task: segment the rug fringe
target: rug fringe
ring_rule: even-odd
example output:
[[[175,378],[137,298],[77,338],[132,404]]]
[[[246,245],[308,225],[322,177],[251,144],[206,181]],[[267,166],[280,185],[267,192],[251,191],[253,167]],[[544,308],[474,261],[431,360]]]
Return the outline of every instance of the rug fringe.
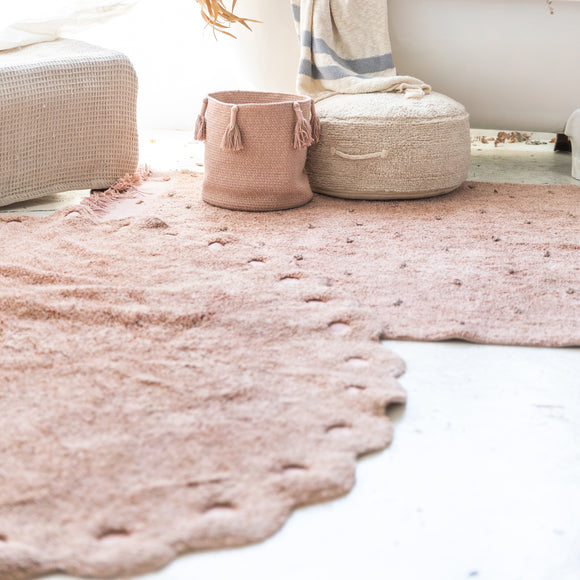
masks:
[[[83,200],[81,204],[91,210],[96,214],[105,212],[111,204],[122,199],[131,199],[136,197],[140,194],[136,187],[149,178],[152,172],[148,165],[144,165],[139,167],[135,173],[131,174],[127,174],[121,178],[112,186],[105,190],[92,190],[91,195]]]

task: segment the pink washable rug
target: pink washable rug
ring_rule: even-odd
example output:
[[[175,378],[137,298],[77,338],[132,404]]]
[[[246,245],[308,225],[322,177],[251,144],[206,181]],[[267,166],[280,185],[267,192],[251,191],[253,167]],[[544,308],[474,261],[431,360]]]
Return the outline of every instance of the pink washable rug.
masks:
[[[311,204],[295,210],[262,214],[226,211],[204,204],[200,196],[201,176],[186,173],[144,183],[134,198],[67,208],[46,219],[9,215],[0,217],[0,243],[5,250],[0,262],[0,579],[17,580],[59,570],[86,577],[133,575],[160,567],[188,550],[239,545],[263,539],[280,528],[294,507],[338,496],[353,486],[356,456],[386,447],[393,435],[384,407],[406,398],[396,380],[404,364],[377,343],[380,338],[444,339],[453,337],[489,343],[557,346],[580,344],[578,187],[467,184],[452,195],[405,202],[363,202],[316,196]]]
[[[125,200],[115,204],[116,214],[141,212],[137,216],[102,223],[87,205],[63,209],[47,219],[10,215],[0,217],[0,403],[0,579],[15,580],[61,571],[81,576],[130,576],[161,567],[183,552],[239,545],[264,539],[282,527],[294,507],[337,497],[353,487],[356,456],[386,447],[393,433],[385,408],[406,398],[395,378],[403,372],[403,362],[378,344],[380,329],[373,312],[333,284],[325,274],[299,272],[291,261],[257,237],[236,238],[227,225],[200,222],[205,211],[219,220],[221,213],[198,200],[197,181],[185,176],[182,187],[172,187],[173,181],[144,184],[158,190],[155,198]]]

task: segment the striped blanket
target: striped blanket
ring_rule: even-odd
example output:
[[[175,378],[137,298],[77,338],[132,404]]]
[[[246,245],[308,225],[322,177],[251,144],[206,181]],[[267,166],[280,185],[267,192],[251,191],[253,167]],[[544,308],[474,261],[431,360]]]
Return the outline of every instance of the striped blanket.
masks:
[[[337,93],[404,92],[408,98],[419,98],[430,91],[430,87],[416,78],[405,76],[397,76],[392,56],[388,28],[387,0],[291,0],[293,14],[301,44],[301,49],[297,88],[299,92],[319,100]]]

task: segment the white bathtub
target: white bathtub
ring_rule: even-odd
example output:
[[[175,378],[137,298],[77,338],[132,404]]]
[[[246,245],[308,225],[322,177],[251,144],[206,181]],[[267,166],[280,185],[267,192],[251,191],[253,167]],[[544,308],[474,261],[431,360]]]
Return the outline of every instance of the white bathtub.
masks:
[[[433,90],[449,95],[467,106],[473,128],[557,132],[565,132],[572,138],[574,154],[573,175],[580,179],[580,0],[553,0],[554,15],[550,13],[546,0],[388,0],[390,33],[394,59],[398,73],[416,76],[433,86]],[[262,19],[267,32],[256,25],[256,36],[247,35],[240,39],[239,62],[257,90],[292,90],[295,82],[298,51],[288,0],[239,0],[239,12]],[[260,41],[268,39],[266,48]]]
[[[444,93],[463,103],[470,113],[472,126],[479,128],[563,132],[569,117],[580,105],[580,1],[553,0],[554,15],[551,15],[545,0],[389,0],[389,21],[394,59],[399,73],[418,76],[433,86],[434,90]]]

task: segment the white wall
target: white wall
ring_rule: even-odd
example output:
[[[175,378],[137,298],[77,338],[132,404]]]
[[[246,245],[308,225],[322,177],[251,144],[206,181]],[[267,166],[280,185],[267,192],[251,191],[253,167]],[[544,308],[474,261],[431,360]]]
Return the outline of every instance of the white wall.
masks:
[[[294,91],[294,81],[298,58],[298,44],[292,21],[289,0],[239,0],[236,11],[243,16],[260,18],[265,24],[255,24],[252,34],[241,27],[232,29],[238,40],[220,36],[216,42],[211,29],[205,29],[198,3],[193,0],[141,0],[131,12],[108,23],[75,35],[76,38],[122,51],[132,60],[140,80],[139,103],[139,123],[142,128],[169,129],[192,129],[203,98],[210,90],[241,89]],[[263,49],[268,42],[270,49]]]

